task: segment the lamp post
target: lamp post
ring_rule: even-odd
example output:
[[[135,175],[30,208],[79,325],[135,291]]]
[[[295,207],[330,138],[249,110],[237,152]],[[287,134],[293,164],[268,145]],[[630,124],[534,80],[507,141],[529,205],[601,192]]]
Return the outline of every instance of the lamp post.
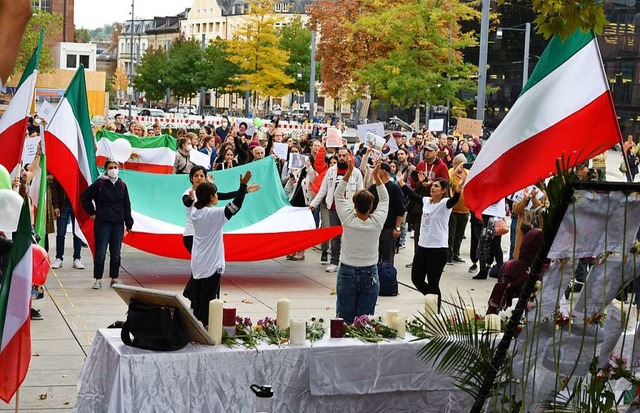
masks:
[[[133,53],[134,31],[134,6],[135,0],[132,0],[131,9],[131,14],[130,39],[131,45],[130,43],[129,64],[130,62],[129,69],[129,88],[128,93],[130,90],[129,99],[129,121],[131,121],[132,112],[131,103],[131,98],[133,95]]]
[[[531,23],[527,22],[527,23],[522,24],[507,28],[499,27],[496,32],[496,39],[502,39],[504,31],[523,31],[525,34],[524,55],[523,60],[523,73],[522,88],[524,88],[528,80],[529,70],[530,39],[531,33]]]
[[[477,107],[476,114],[476,119],[484,121],[484,116],[486,93],[487,56],[488,52],[488,40],[489,22],[490,0],[482,0],[482,11],[481,28],[479,54],[478,75]]]

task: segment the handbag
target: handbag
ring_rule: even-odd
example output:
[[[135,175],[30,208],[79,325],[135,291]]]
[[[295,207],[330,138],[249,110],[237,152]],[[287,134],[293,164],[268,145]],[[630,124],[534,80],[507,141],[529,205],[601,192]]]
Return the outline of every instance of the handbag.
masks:
[[[127,319],[122,327],[121,336],[122,341],[126,345],[149,350],[160,351],[173,351],[178,350],[186,346],[189,342],[189,336],[181,316],[180,312],[173,307],[159,306],[143,306],[134,301],[130,301],[129,307],[127,315]],[[130,338],[133,334],[133,340]]]
[[[505,220],[503,219],[496,219],[494,225],[494,236],[501,236],[505,235],[509,232],[509,228]]]

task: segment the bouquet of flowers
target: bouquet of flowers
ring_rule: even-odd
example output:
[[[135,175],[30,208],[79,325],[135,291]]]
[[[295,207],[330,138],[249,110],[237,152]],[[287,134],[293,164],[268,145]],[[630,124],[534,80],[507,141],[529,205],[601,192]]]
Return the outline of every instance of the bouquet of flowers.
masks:
[[[312,317],[310,322],[307,323],[306,328],[306,337],[312,344],[325,336],[326,329],[324,325],[324,321],[322,318],[318,319]]]
[[[383,324],[380,318],[376,319],[371,318],[366,315],[355,317],[353,324],[345,326],[345,333],[344,337],[355,338],[365,342],[379,342],[387,339],[396,338],[397,334],[397,331]]]

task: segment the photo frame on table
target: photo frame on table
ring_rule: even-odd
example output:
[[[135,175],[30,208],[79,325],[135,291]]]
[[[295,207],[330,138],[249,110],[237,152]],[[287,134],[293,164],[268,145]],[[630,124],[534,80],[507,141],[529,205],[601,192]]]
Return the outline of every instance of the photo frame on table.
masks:
[[[195,342],[200,344],[211,345],[215,344],[205,328],[195,317],[188,306],[180,299],[177,293],[173,292],[143,288],[143,287],[130,286],[121,284],[111,286],[121,298],[128,306],[132,300],[139,304],[151,306],[165,306],[175,308],[181,315],[189,335],[190,341]]]

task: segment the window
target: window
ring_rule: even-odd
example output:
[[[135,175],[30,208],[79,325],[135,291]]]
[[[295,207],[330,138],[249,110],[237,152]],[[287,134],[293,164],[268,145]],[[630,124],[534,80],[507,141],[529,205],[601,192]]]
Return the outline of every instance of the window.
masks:
[[[51,12],[51,4],[50,0],[36,0],[34,3],[34,8],[35,8],[42,11]]]
[[[89,69],[89,55],[79,55],[79,61],[81,62],[79,63],[83,65],[85,69]]]
[[[275,6],[275,12],[279,12],[286,13],[289,11],[290,4],[288,3],[284,3],[280,2],[282,3],[276,3]]]
[[[216,28],[215,29],[216,32],[220,32],[220,22],[216,22],[215,25]]]
[[[66,67],[69,68],[76,68],[78,67],[77,62],[77,55],[73,54],[68,54],[67,56]]]

